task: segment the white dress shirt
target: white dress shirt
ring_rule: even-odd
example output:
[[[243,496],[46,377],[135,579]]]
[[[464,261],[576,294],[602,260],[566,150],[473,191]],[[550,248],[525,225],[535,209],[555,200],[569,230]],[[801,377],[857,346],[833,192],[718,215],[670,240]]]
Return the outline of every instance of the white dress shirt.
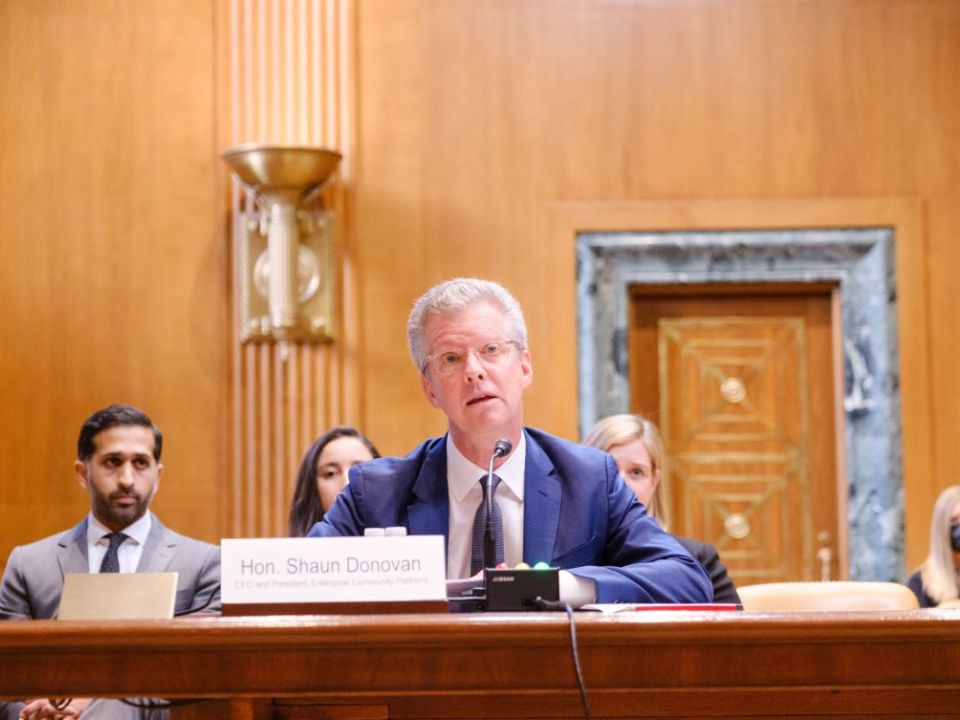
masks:
[[[462,454],[448,434],[447,439],[447,472],[449,503],[449,528],[447,577],[451,580],[470,577],[474,517],[483,497],[479,480],[486,475],[486,468],[479,468]],[[504,561],[510,568],[523,561],[524,487],[526,444],[525,434],[521,433],[520,441],[510,456],[495,472],[501,479],[494,496],[501,510],[504,540]],[[596,601],[596,590],[594,580],[575,575],[562,569],[559,573],[559,598],[576,608]]]
[[[487,469],[479,467],[465,457],[455,445],[449,434],[447,440],[447,474],[449,501],[449,536],[447,577],[453,579],[470,577],[473,525],[475,516],[483,497],[480,479],[486,475]],[[524,520],[523,501],[526,446],[525,436],[521,433],[521,439],[513,452],[501,466],[495,469],[495,473],[501,480],[495,493],[495,499],[500,508],[503,527],[504,549],[504,562],[511,567],[523,561],[523,528]]]
[[[151,514],[147,511],[141,518],[122,530],[128,537],[118,548],[119,573],[131,573],[136,572],[143,552],[143,548],[150,531],[152,523]],[[109,541],[105,537],[113,532],[105,527],[90,512],[88,516],[87,537],[87,544],[89,572],[98,573],[103,559],[109,546]]]

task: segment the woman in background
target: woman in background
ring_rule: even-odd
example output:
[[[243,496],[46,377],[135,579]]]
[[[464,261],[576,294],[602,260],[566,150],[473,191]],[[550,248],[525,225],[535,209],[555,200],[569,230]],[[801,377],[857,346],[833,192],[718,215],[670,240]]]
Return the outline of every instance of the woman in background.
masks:
[[[348,426],[338,426],[321,435],[309,448],[300,465],[289,516],[289,532],[291,537],[304,537],[315,523],[320,521],[348,482],[348,472],[352,466],[381,456],[374,445],[358,429]]]
[[[661,483],[663,448],[661,437],[655,425],[641,415],[622,414],[610,416],[599,421],[588,433],[582,444],[606,451],[614,457],[621,474],[639,501],[645,505],[649,514],[663,527],[667,529],[666,517],[667,513]],[[713,546],[687,538],[674,536],[677,541],[702,565],[711,579],[714,590],[714,603],[741,603],[733,582]]]
[[[960,485],[954,485],[945,489],[937,499],[931,518],[929,554],[918,570],[909,578],[908,585],[917,597],[920,607],[934,607],[950,601],[956,602],[960,593]]]

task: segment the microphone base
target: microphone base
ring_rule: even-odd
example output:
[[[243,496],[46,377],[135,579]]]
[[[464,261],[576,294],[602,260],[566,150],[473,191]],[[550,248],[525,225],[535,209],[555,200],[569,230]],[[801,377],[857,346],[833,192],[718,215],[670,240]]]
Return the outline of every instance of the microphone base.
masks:
[[[478,589],[477,595],[469,595],[458,597],[449,598],[448,605],[448,611],[451,613],[472,613],[483,612],[485,607],[485,599],[482,594],[482,590]]]
[[[537,599],[555,602],[559,601],[559,570],[555,568],[548,569],[485,569],[484,574],[485,599],[484,608],[487,612],[533,611],[544,609],[537,604]]]

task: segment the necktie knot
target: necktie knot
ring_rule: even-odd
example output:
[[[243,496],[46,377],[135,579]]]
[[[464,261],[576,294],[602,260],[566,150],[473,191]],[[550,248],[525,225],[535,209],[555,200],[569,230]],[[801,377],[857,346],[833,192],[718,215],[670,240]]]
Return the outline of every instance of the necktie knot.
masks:
[[[487,476],[485,475],[479,479],[483,500],[486,501],[487,497],[487,481],[486,483]],[[495,495],[498,487],[502,479],[497,475],[493,475],[492,482],[492,491]]]
[[[105,536],[109,544],[107,551],[101,563],[99,573],[110,572],[114,573],[119,572],[119,566],[118,547],[129,537],[123,533],[112,533]]]

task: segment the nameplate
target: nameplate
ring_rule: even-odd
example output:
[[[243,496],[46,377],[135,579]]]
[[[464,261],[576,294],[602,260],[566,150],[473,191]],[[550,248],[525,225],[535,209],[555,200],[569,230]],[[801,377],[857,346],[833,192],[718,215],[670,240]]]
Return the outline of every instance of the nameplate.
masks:
[[[388,602],[402,602],[446,599],[444,536],[413,536],[315,538],[221,539],[221,595],[223,605]]]

